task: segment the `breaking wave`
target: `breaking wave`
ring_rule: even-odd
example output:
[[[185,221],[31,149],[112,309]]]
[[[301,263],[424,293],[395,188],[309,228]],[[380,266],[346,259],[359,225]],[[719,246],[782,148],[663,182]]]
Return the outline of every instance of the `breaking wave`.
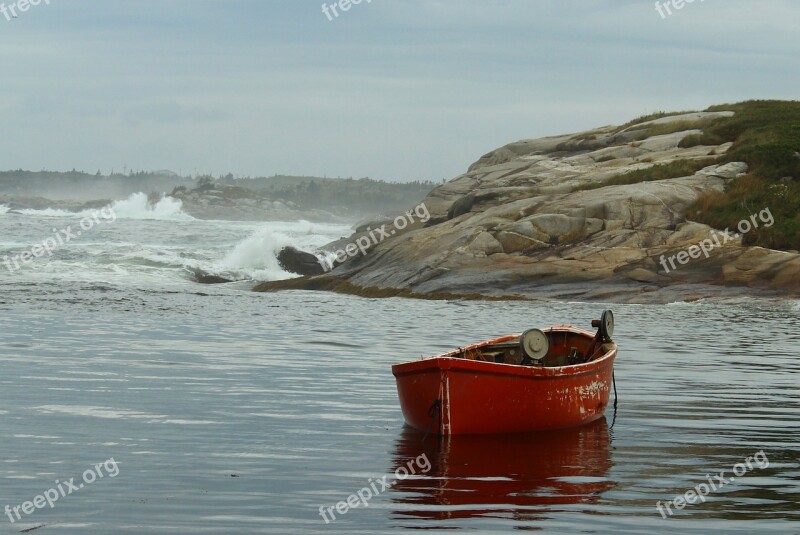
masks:
[[[190,221],[196,219],[182,211],[182,201],[168,196],[165,196],[157,202],[153,204],[149,204],[147,195],[141,192],[133,194],[127,199],[113,202],[111,207],[118,218],[129,219],[146,219],[157,220]]]
[[[117,218],[126,219],[175,221],[192,221],[196,219],[182,211],[182,201],[171,197],[165,196],[155,203],[150,203],[147,194],[141,192],[130,195],[126,200],[115,201],[110,205]],[[97,210],[85,210],[78,212],[73,212],[61,209],[48,208],[39,210],[35,209],[20,209],[15,211],[21,214],[32,216],[57,217],[81,217],[94,214]],[[0,210],[0,214],[5,213]]]
[[[196,275],[215,275],[232,281],[277,280],[297,276],[282,270],[276,257],[283,247],[290,245],[314,253],[328,243],[350,233],[349,225],[334,223],[313,223],[306,221],[288,221],[247,222],[192,219],[181,211],[180,202],[170,197],[148,205],[145,194],[137,194],[111,205],[117,216],[114,223],[107,221],[54,250],[52,255],[44,255],[26,267],[11,274],[18,281],[46,281],[54,279],[109,284],[115,283],[153,286],[194,283]],[[83,213],[54,210],[26,210],[23,222],[9,216],[14,213],[23,213],[12,208],[7,216],[0,216],[0,259],[4,254],[15,255],[53,234],[53,227],[70,225],[74,231],[79,230],[74,220]],[[12,227],[18,236],[13,243],[4,238]]]
[[[266,228],[258,230],[235,246],[217,265],[217,271],[226,272],[247,276],[248,278],[266,280],[277,280],[294,277],[295,275],[285,272],[278,263],[277,256],[281,249],[288,245],[292,245],[294,240],[288,235],[270,228]]]
[[[289,222],[276,222],[266,223],[239,242],[219,261],[209,271],[213,273],[243,277],[256,280],[278,280],[296,277],[297,275],[284,271],[277,260],[278,253],[286,246],[293,246],[302,250],[313,251],[348,232],[346,225],[311,223],[307,221]]]
[[[34,209],[18,209],[14,212],[21,214],[31,216],[58,217],[73,217],[83,215],[83,212],[72,212],[60,209],[47,208],[42,210]]]

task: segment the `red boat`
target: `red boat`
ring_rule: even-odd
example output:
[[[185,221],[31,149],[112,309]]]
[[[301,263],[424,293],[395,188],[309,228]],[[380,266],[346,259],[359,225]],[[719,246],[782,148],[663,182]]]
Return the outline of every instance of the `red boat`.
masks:
[[[552,327],[544,330],[532,329],[521,334],[505,336],[452,351],[445,354],[393,366],[401,407],[406,421],[410,426],[428,432],[445,435],[525,432],[572,427],[592,422],[602,416],[608,403],[613,380],[613,367],[618,348],[613,341],[614,318],[611,311],[605,311],[600,319],[591,322],[598,330],[596,334],[568,325]]]

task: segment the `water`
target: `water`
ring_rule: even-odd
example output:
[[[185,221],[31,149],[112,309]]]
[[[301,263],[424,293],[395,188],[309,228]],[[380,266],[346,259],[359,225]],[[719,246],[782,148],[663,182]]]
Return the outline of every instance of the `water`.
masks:
[[[106,208],[74,214],[61,210],[26,210],[12,211],[0,204],[0,269],[9,281],[20,284],[58,281],[106,282],[128,286],[178,286],[192,279],[195,271],[222,276],[230,279],[275,280],[292,276],[281,269],[274,255],[287,244],[305,248],[315,248],[352,233],[348,225],[301,222],[230,222],[197,220],[181,211],[181,201],[166,197],[154,206],[147,206],[147,197],[140,193]],[[25,264],[19,256],[50,239],[50,253],[41,250],[38,257]],[[85,218],[88,222],[83,230],[81,224]],[[95,222],[91,216],[95,213],[99,214]]]
[[[582,428],[530,436],[428,438],[404,428],[389,365],[498,335],[565,321],[586,327],[603,310],[601,304],[380,300],[307,292],[252,294],[246,282],[223,286],[200,286],[190,281],[189,271],[195,267],[257,278],[286,277],[272,262],[279,240],[312,243],[338,236],[341,227],[294,224],[183,221],[179,211],[158,219],[124,218],[99,226],[53,255],[12,273],[0,271],[0,423],[0,506],[18,506],[66,480],[82,481],[84,471],[113,457],[119,470],[14,523],[3,517],[3,529],[11,533],[44,525],[35,533],[388,533],[406,529],[442,529],[492,533],[518,529],[558,533],[727,532],[800,533],[799,395],[800,303],[752,300],[660,306],[614,305],[620,354],[616,368],[619,405],[603,420]],[[0,216],[0,256],[25,249],[76,218],[6,213]],[[655,505],[669,501],[724,470],[728,479],[734,466],[761,451],[770,464],[761,469],[754,458],[746,474],[664,520]],[[373,483],[379,494],[326,524],[320,512]],[[383,490],[376,481],[424,455],[430,467]]]

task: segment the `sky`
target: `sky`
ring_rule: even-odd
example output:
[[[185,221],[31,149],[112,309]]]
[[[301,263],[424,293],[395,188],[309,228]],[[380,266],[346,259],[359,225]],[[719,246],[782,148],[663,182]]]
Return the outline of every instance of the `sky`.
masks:
[[[757,98],[797,99],[800,88],[800,3],[795,0],[696,0],[662,17],[651,0],[365,0],[329,18],[323,11],[321,0],[43,0],[8,20],[0,13],[0,169],[117,171],[169,169],[184,174],[210,173],[242,176],[299,175],[361,177],[398,181],[451,179],[485,153],[512,141],[587,130],[660,110],[703,109],[711,105]],[[0,0],[7,8],[20,0]]]

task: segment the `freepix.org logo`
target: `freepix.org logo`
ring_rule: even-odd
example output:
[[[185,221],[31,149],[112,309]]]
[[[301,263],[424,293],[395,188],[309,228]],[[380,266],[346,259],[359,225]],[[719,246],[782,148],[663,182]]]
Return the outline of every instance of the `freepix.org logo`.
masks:
[[[329,21],[332,21],[340,16],[340,14],[348,11],[355,5],[359,5],[363,1],[368,4],[372,2],[372,0],[339,0],[330,4],[324,3],[322,5],[322,11],[327,17]]]
[[[676,10],[680,10],[688,4],[692,4],[696,0],[667,0],[662,3],[661,1],[655,1],[655,10],[658,12],[662,19],[665,19],[673,14],[672,7]],[[698,0],[702,2],[706,0]]]
[[[36,496],[30,500],[15,506],[6,505],[4,511],[11,524],[23,520],[24,516],[32,515],[36,510],[43,509],[47,506],[54,508],[58,500],[81,490],[107,475],[111,478],[116,477],[120,472],[118,464],[113,457],[103,463],[99,463],[88,469],[82,475],[82,482],[76,483],[74,477],[64,481],[55,480],[55,486]],[[21,532],[33,531],[29,529]]]
[[[19,1],[7,5],[4,3],[0,3],[0,12],[6,19],[8,22],[18,17],[18,13],[25,13],[33,6],[39,6],[43,1],[46,5],[50,5],[50,0],[17,0]]]

